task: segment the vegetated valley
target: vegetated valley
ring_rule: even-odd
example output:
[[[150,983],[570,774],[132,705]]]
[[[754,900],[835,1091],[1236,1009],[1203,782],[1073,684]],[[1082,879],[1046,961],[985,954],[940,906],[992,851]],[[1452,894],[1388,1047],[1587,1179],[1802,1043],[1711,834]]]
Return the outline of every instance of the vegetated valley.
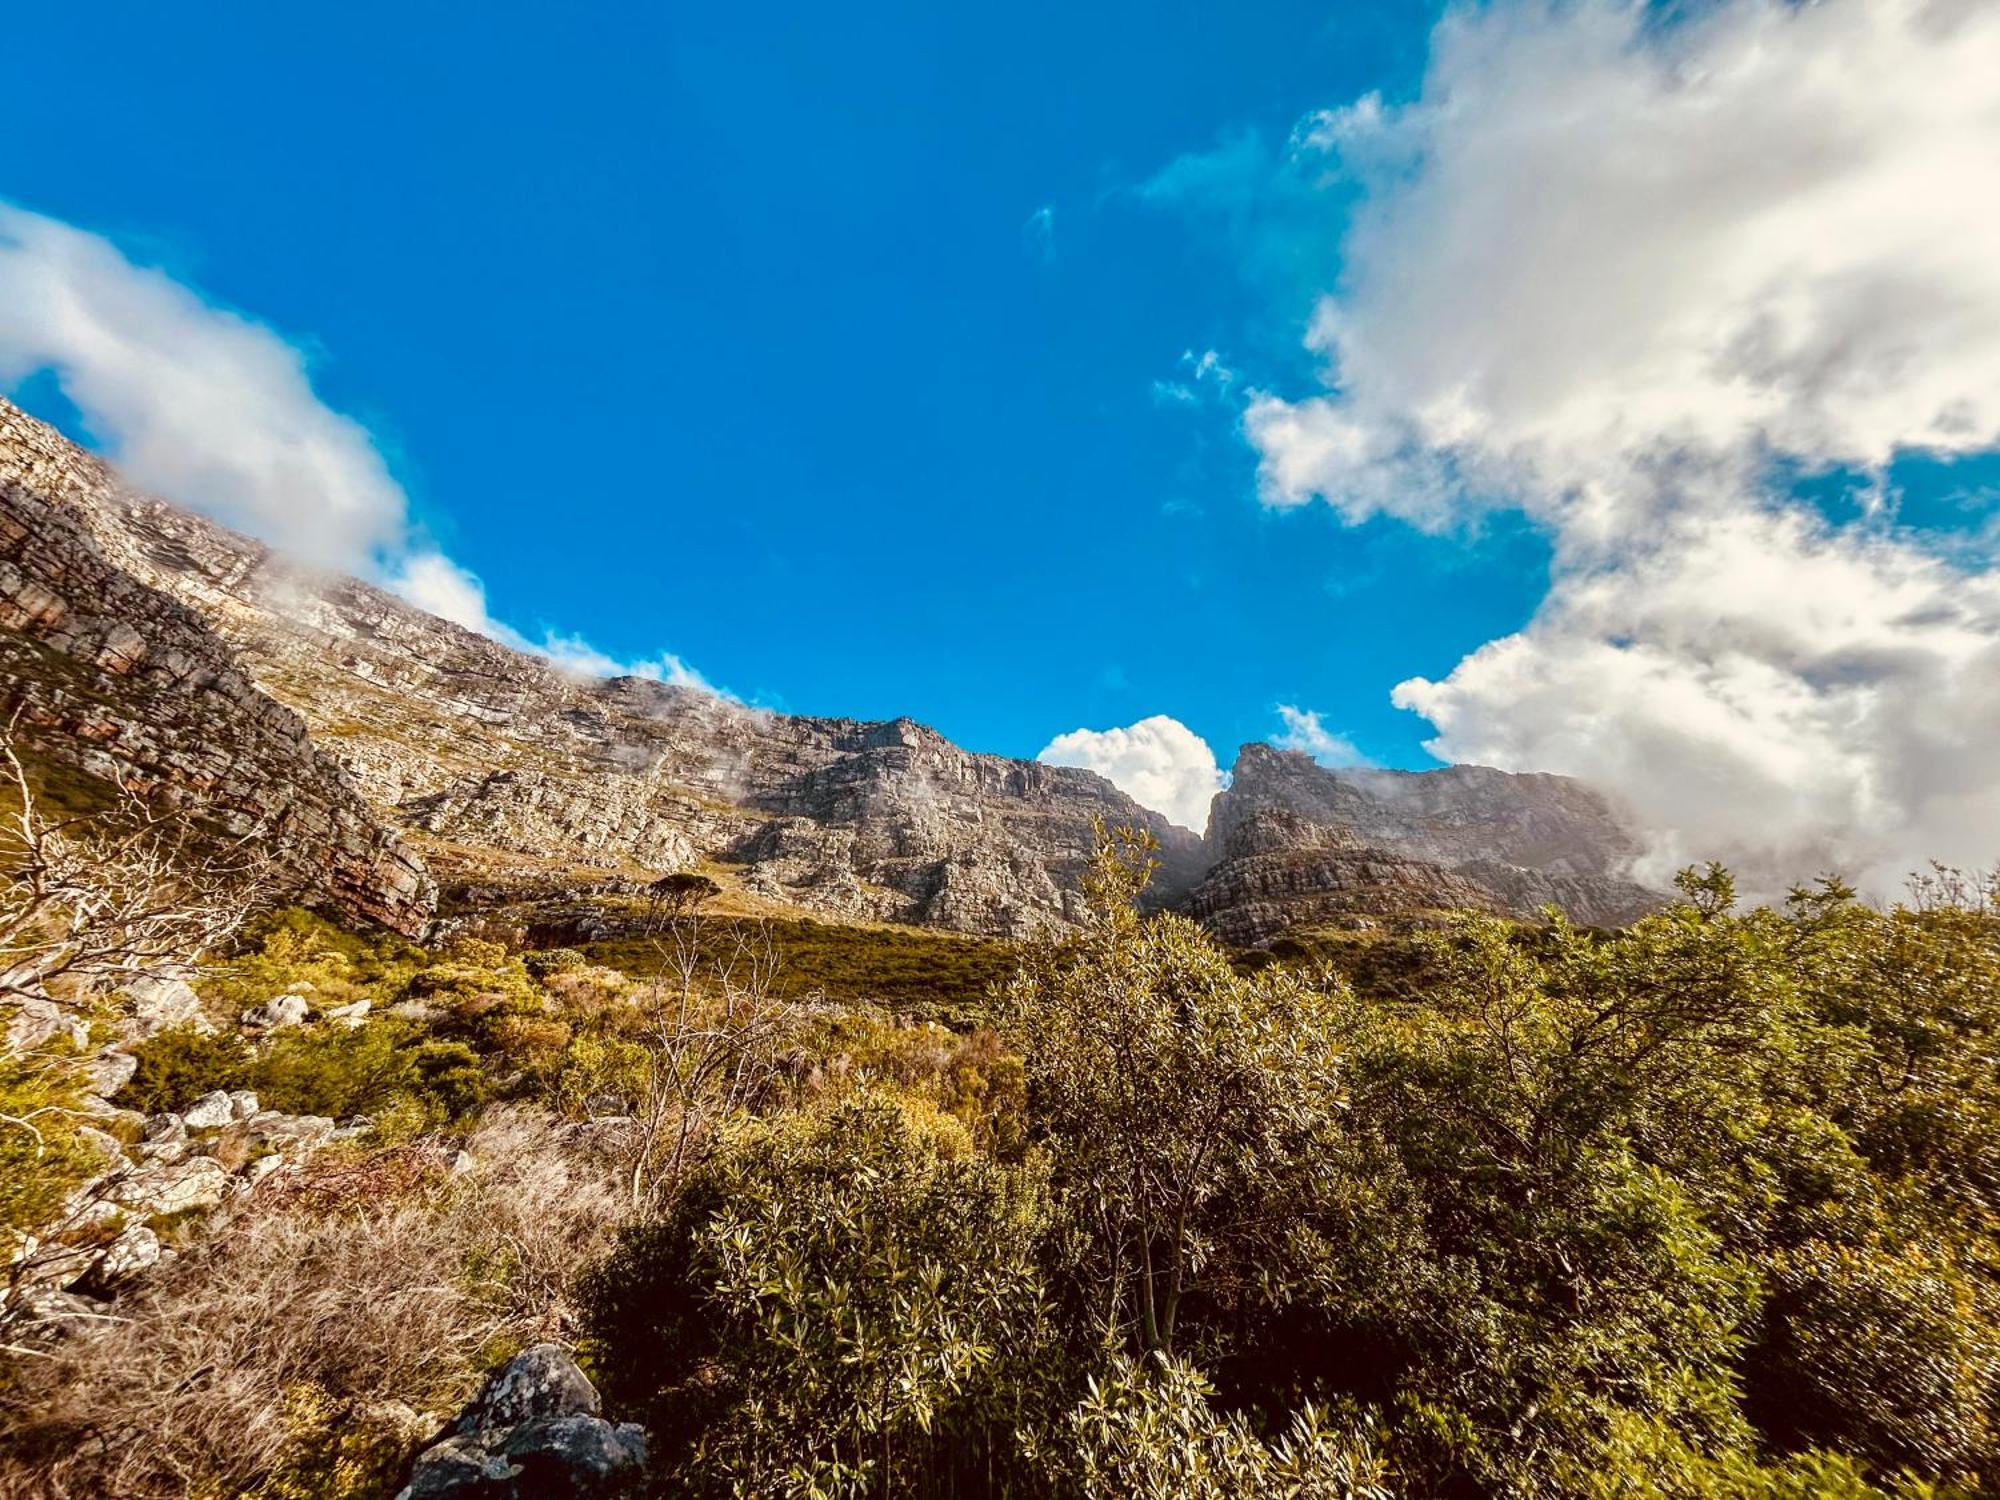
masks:
[[[1715,866],[1656,891],[1630,877],[1638,843],[1595,791],[1555,776],[1325,771],[1300,755],[1246,745],[1204,831],[1176,829],[1093,774],[969,753],[919,725],[782,716],[657,682],[576,680],[348,579],[307,576],[244,538],[141,494],[51,430],[0,404],[0,624],[6,739],[0,763],[0,1235],[0,1493],[27,1496],[1413,1496],[1973,1496],[2000,1486],[2000,885],[1941,869],[1887,911],[1808,871],[1788,903],[1752,907]]]

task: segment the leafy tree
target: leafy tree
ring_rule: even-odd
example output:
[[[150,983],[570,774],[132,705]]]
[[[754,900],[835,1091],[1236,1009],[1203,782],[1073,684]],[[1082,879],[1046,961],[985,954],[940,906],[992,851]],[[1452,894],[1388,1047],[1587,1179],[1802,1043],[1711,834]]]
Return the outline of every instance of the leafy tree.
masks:
[[[1041,1182],[1032,1169],[1006,1167],[978,1157],[958,1122],[891,1097],[859,1095],[823,1111],[742,1125],[726,1148],[707,1160],[666,1218],[631,1229],[587,1290],[590,1347],[609,1399],[650,1417],[673,1493],[811,1497],[944,1494],[1006,1484],[1018,1461],[1013,1433],[1034,1412],[1044,1376],[1044,1306],[1032,1253],[1043,1211]]]
[[[1296,1194],[1315,1169],[1328,1110],[1335,1102],[1335,1057],[1312,1013],[1314,994],[1287,971],[1239,977],[1225,953],[1191,922],[1172,915],[1143,920],[1135,905],[1153,870],[1151,838],[1126,832],[1102,842],[1088,882],[1092,919],[1080,937],[1044,946],[1027,957],[1005,994],[1012,1026],[1025,1055],[1033,1139],[1048,1156],[1067,1225],[1061,1248],[1085,1311],[1102,1334],[1140,1353],[1173,1351],[1187,1300],[1199,1290],[1211,1301],[1279,1294]]]

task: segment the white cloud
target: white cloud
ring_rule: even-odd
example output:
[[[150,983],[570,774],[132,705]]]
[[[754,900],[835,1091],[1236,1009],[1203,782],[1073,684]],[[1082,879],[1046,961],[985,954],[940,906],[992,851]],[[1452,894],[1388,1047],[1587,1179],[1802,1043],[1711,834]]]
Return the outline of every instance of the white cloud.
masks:
[[[1199,831],[1206,827],[1210,800],[1226,784],[1209,744],[1180,722],[1166,715],[1154,715],[1122,728],[1103,730],[1080,729],[1056,736],[1036,757],[1044,763],[1083,768],[1098,772],[1141,805],[1159,813],[1181,827]]]
[[[2000,8],[1957,0],[1725,0],[1664,18],[1635,3],[1511,1],[1455,11],[1438,27],[1421,97],[1401,108],[1372,101],[1312,117],[1293,138],[1289,175],[1307,158],[1329,177],[1328,213],[1361,196],[1306,342],[1324,361],[1325,390],[1298,398],[1258,391],[1244,409],[1267,500],[1282,507],[1319,497],[1355,521],[1380,513],[1443,532],[1490,506],[1520,506],[1547,526],[1557,546],[1552,590],[1527,629],[1475,651],[1443,680],[1402,683],[1394,699],[1432,719],[1444,757],[1586,775],[1624,798],[1657,837],[1660,861],[1718,853],[1768,888],[1834,861],[1885,890],[1925,855],[1984,862],[2000,851],[2000,589],[1990,549],[1895,527],[1890,505],[1837,525],[1787,493],[1778,470],[1855,468],[1877,485],[1898,453],[1961,455],[2000,447]]]
[[[365,428],[317,400],[300,351],[262,325],[211,303],[159,270],[133,264],[106,239],[0,202],[0,382],[11,385],[42,369],[54,369],[65,393],[109,444],[122,469],[140,486],[191,504],[321,566],[361,572],[378,549],[399,545],[405,522],[405,498]]]
[[[302,351],[267,326],[214,304],[161,270],[136,264],[101,237],[0,201],[0,389],[48,369],[130,481],[257,536],[309,566],[372,577],[423,609],[579,674],[641,676],[716,691],[676,656],[620,663],[575,636],[549,631],[536,640],[491,617],[479,578],[411,535],[407,500],[366,428],[318,399]]]
[[[1277,748],[1304,752],[1321,764],[1333,768],[1364,766],[1373,764],[1347,736],[1334,732],[1325,726],[1319,713],[1280,703],[1276,710],[1284,728],[1272,741]]]

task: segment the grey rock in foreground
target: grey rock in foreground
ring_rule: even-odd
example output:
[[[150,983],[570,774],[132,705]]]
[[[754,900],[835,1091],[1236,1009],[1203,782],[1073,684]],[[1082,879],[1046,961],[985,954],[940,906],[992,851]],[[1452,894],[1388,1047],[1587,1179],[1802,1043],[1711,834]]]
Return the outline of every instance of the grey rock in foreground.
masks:
[[[634,1493],[645,1473],[647,1450],[644,1432],[634,1424],[614,1424],[600,1417],[598,1393],[565,1351],[550,1343],[528,1348],[494,1376],[438,1441],[419,1454],[398,1500],[514,1500],[518,1497],[615,1497]]]

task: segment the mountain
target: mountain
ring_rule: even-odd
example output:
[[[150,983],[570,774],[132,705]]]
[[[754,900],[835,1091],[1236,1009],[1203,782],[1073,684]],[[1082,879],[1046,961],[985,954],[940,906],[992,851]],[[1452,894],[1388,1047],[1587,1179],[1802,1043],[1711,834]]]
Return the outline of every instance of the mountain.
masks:
[[[1325,769],[1303,754],[1252,743],[1241,748],[1227,788],[1213,802],[1207,837],[1213,864],[1187,898],[1189,909],[1226,940],[1242,945],[1263,944],[1287,929],[1466,907],[1529,918],[1551,903],[1579,922],[1619,926],[1659,906],[1660,895],[1624,876],[1641,847],[1602,796],[1571,778],[1460,765],[1424,772]]]
[[[87,548],[105,615],[170,616],[218,673],[232,669],[233,717],[219,706],[200,720],[138,697],[76,757],[89,769],[147,768],[147,721],[157,713],[173,724],[178,754],[239,756],[264,721],[309,727],[316,779],[334,762],[383,827],[393,828],[448,883],[490,897],[521,889],[649,879],[703,859],[733,868],[748,891],[831,917],[912,922],[1011,936],[1072,920],[1081,912],[1080,880],[1098,821],[1149,828],[1165,848],[1163,895],[1174,896],[1199,874],[1201,843],[1089,771],[969,753],[911,720],[880,723],[774,714],[649,679],[579,677],[426,613],[360,580],[310,573],[229,529],[124,487],[109,466],[0,402],[0,510],[23,537],[63,534],[69,554]],[[268,776],[240,791],[247,812],[283,803],[282,776]],[[381,902],[341,890],[344,904],[367,911]],[[26,693],[45,670],[17,665]]]
[[[205,803],[229,827],[263,826],[302,889],[409,932],[445,912],[530,911],[594,892],[633,892],[661,874],[700,863],[747,896],[839,920],[914,923],[1010,937],[1068,924],[1082,913],[1081,879],[1099,823],[1147,828],[1163,845],[1156,901],[1185,905],[1233,941],[1260,942],[1284,925],[1471,905],[1529,915],[1550,899],[1587,921],[1613,920],[1654,900],[1619,874],[1637,847],[1600,798],[1571,780],[1458,767],[1426,773],[1326,772],[1303,757],[1247,745],[1204,837],[1172,826],[1090,771],[967,752],[923,725],[776,714],[657,680],[581,677],[436,617],[357,579],[313,572],[222,526],[126,487],[107,464],[0,400],[0,637],[13,707],[38,752],[92,776],[135,779]]]

